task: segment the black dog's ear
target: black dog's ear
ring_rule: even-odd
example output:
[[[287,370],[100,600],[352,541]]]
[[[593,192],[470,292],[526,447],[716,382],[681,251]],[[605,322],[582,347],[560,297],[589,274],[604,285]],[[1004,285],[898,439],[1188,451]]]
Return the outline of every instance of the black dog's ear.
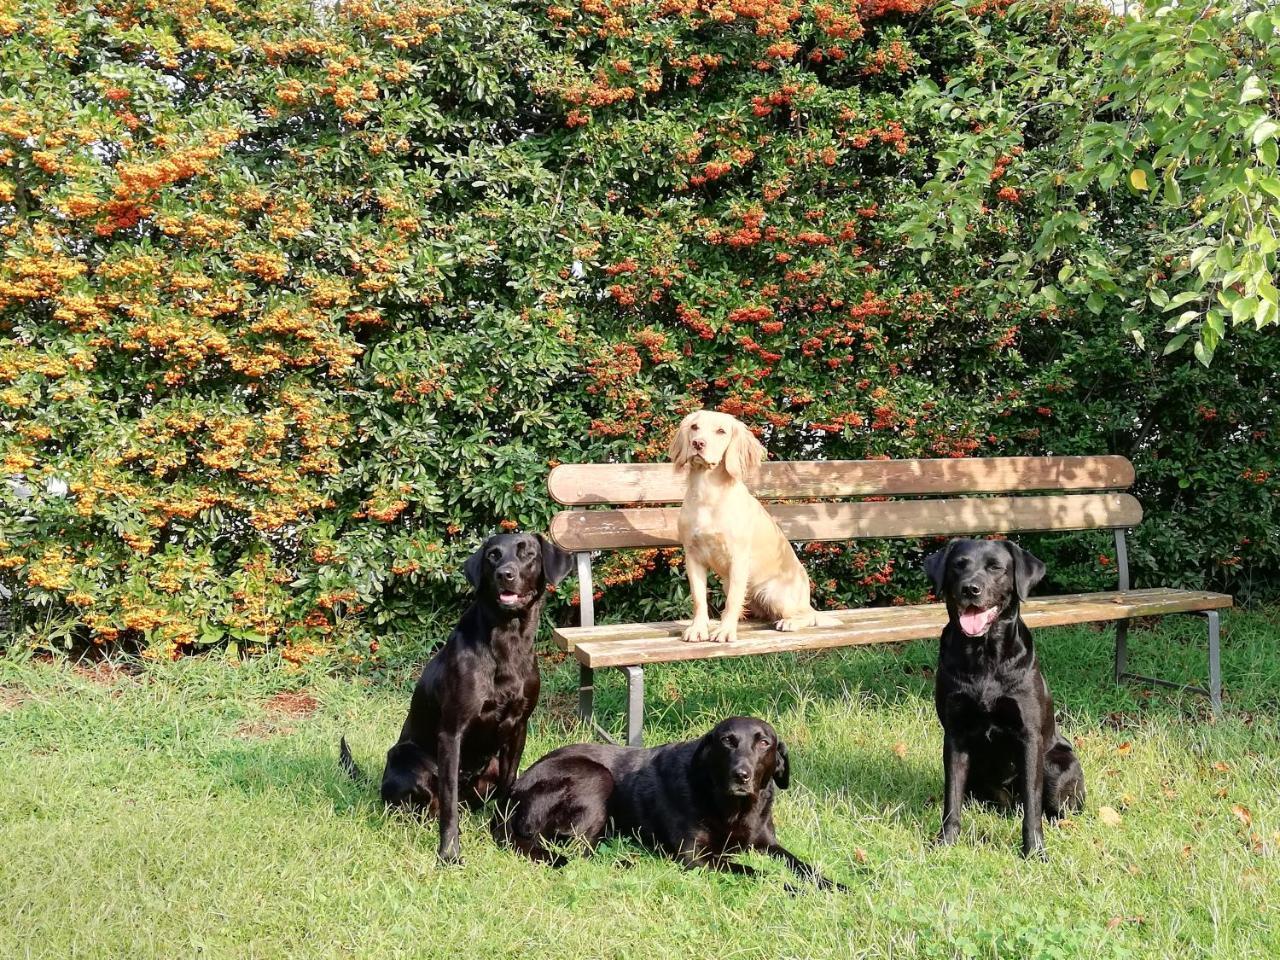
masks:
[[[713,731],[710,731],[698,739],[694,753],[690,763],[695,767],[699,766],[707,761],[707,755],[713,744]]]
[[[1026,600],[1032,589],[1041,581],[1045,574],[1046,568],[1043,562],[1030,553],[1011,541],[1005,541],[1013,560],[1017,592],[1020,600]]]
[[[775,756],[776,758],[773,779],[779,788],[784,790],[789,788],[790,778],[789,751],[784,741],[777,739]]]
[[[559,584],[570,573],[573,563],[573,555],[560,548],[539,533],[537,538],[541,546],[542,566],[543,574],[547,583],[553,585]]]
[[[944,584],[946,564],[947,558],[956,540],[952,540],[943,548],[927,556],[924,562],[924,569],[933,586],[936,595],[941,596]]]
[[[488,542],[487,540],[463,563],[463,572],[466,578],[473,588],[479,588],[481,584],[485,553]]]

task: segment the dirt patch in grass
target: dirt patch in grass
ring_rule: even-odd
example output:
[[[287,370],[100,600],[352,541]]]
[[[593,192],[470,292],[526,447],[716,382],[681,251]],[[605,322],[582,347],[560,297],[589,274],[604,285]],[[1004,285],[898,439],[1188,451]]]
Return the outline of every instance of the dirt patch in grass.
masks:
[[[543,696],[540,701],[539,708],[544,710],[558,722],[571,723],[576,719],[577,697],[576,692],[557,691]]]
[[[279,716],[300,718],[308,716],[315,712],[319,705],[318,700],[306,690],[293,692],[282,692],[275,695],[266,701],[265,707],[268,712]]]
[[[242,722],[235,731],[235,735],[241,739],[260,740],[289,735],[295,732],[295,727],[285,724],[279,724],[269,721]]]
[[[96,662],[79,662],[74,665],[73,670],[80,677],[97,685],[108,687],[115,687],[123,681],[131,680],[139,674],[139,668],[126,666],[104,660]]]
[[[272,696],[263,703],[266,717],[256,720],[245,720],[236,729],[235,734],[238,738],[259,740],[292,735],[296,730],[296,726],[288,721],[304,719],[318,710],[319,703],[316,697],[306,690],[281,692]]]
[[[7,712],[18,708],[30,699],[29,695],[23,691],[9,686],[0,685],[0,712]]]

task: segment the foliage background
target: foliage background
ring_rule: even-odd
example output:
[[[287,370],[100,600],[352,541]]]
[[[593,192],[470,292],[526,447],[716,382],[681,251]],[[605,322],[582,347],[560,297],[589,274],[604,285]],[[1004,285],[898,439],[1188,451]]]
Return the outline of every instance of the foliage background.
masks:
[[[1212,585],[1254,599],[1280,586],[1275,396],[1280,340],[1241,326],[1208,369],[1183,352],[1163,356],[1164,304],[1141,294],[1186,271],[1165,237],[1193,212],[1162,208],[1157,231],[1149,196],[1130,185],[1087,180],[1054,194],[1052,212],[1071,215],[1072,242],[1037,248],[1046,215],[1045,174],[1063,161],[1062,119],[1018,66],[1029,58],[1087,69],[1114,24],[1100,7],[1051,2],[933,5],[925,0],[615,0],[299,3],[22,0],[0,14],[0,460],[0,572],[33,643],[135,641],[160,658],[219,644],[278,645],[296,662],[332,651],[368,659],[387,638],[417,637],[455,602],[460,559],[493,529],[542,528],[552,513],[544,478],[554,462],[660,459],[670,427],[689,408],[715,405],[757,427],[775,459],[1121,453],[1135,460],[1146,517],[1131,548],[1138,585]],[[807,553],[820,601],[839,606],[921,599],[920,544],[859,543]],[[603,565],[606,616],[651,616],[680,609],[682,583],[672,555],[610,556]],[[1106,537],[1038,538],[1056,589],[1110,586],[1114,580]],[[1010,283],[1008,266],[1037,249],[1039,284]],[[572,618],[571,586],[555,615]]]

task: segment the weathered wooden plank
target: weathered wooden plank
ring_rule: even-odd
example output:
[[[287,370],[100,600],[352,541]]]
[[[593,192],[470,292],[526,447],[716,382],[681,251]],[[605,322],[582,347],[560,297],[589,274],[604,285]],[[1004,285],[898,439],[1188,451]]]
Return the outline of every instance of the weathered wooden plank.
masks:
[[[627,640],[663,640],[680,636],[690,621],[686,620],[553,628],[552,640],[561,649],[570,653],[576,645],[589,642],[613,642]],[[861,628],[880,622],[899,623],[908,622],[911,618],[932,616],[935,604],[917,604],[904,606],[868,607],[824,611],[840,620],[842,627]],[[1117,597],[1124,597],[1128,602],[1151,603],[1187,592],[1171,588],[1149,588],[1121,593],[1116,591],[1063,595],[1032,599],[1030,609],[1041,609],[1076,604],[1083,600],[1094,602],[1111,603]],[[748,620],[741,623],[739,630],[741,636],[757,633],[772,634],[774,628],[767,622]]]
[[[1075,530],[1136,526],[1142,519],[1142,508],[1135,498],[1127,494],[1110,493],[1004,498],[955,498],[939,500],[868,502],[839,502],[766,505],[789,540],[798,541],[967,535],[983,533],[1010,533],[1049,530]],[[552,519],[550,535],[566,551],[678,545],[677,529],[678,507],[654,507],[596,511],[564,510]]]
[[[942,603],[907,608],[910,614],[857,624],[783,633],[758,625],[743,624],[737,643],[683,643],[677,631],[664,638],[581,642],[573,650],[581,664],[595,668],[785,652],[796,652],[937,637],[948,618]],[[1175,591],[1151,600],[1133,599],[1136,592],[1074,595],[1074,602],[1050,604],[1040,600],[1028,600],[1022,607],[1022,617],[1029,627],[1038,628],[1078,623],[1111,621],[1136,617],[1225,608],[1233,605],[1231,596],[1197,591]]]
[[[1134,469],[1127,459],[1117,456],[1073,456],[1065,457],[1013,457],[864,461],[781,461],[762,464],[748,482],[754,494],[761,499],[840,498],[862,496],[902,496],[1050,491],[1091,491],[1128,489],[1134,483]],[[683,499],[687,475],[668,464],[564,464],[552,469],[547,486],[553,499],[564,505],[679,502]]]

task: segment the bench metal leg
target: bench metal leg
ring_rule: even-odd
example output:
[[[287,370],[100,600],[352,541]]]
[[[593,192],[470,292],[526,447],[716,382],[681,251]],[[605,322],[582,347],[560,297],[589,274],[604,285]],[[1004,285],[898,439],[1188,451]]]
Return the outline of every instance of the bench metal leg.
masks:
[[[1215,714],[1221,713],[1222,704],[1220,660],[1220,616],[1217,610],[1206,611],[1206,618],[1208,622],[1209,662],[1209,692],[1211,707]]]
[[[1209,698],[1212,711],[1220,715],[1222,707],[1220,656],[1220,612],[1215,610],[1197,612],[1206,617],[1208,630],[1209,688],[1164,680],[1159,678],[1128,672],[1125,668],[1127,664],[1127,655],[1124,626],[1117,627],[1116,666],[1116,681],[1129,680],[1202,694]]]
[[[1116,637],[1114,667],[1114,678],[1116,683],[1120,683],[1126,675],[1127,667],[1127,635],[1129,620],[1121,620],[1116,622]]]
[[[644,687],[643,668],[639,666],[628,666],[622,668],[627,675],[627,708],[626,745],[632,747],[639,747],[643,745],[643,731]]]
[[[593,668],[580,664],[579,668],[578,717],[585,723],[593,723],[594,676]]]

